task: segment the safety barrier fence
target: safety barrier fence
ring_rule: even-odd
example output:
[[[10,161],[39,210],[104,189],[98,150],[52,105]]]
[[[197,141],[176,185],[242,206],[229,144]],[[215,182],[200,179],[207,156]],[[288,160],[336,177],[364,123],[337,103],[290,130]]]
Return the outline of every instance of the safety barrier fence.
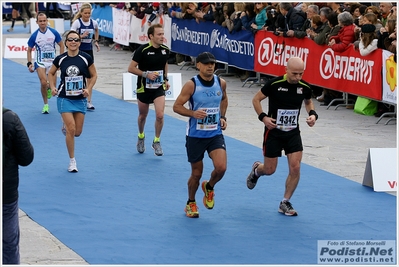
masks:
[[[226,28],[211,22],[202,22],[198,23],[194,20],[190,20],[171,18],[167,15],[161,15],[153,23],[161,22],[164,26],[166,43],[174,52],[195,57],[201,52],[208,51],[214,54],[218,62],[246,70],[253,70],[260,73],[273,76],[281,75],[285,70],[287,60],[293,56],[301,57],[305,63],[305,72],[303,78],[311,84],[346,93],[365,97],[393,105],[397,105],[397,74],[396,63],[393,58],[393,54],[386,50],[378,49],[367,56],[363,56],[351,46],[345,52],[336,52],[326,45],[318,45],[313,41],[307,38],[300,39],[275,36],[272,32],[258,31],[255,35],[251,32],[246,30],[230,33]],[[149,26],[148,21],[149,14],[142,20],[131,15],[126,16],[127,12],[106,6],[107,7],[94,7],[92,16],[99,23],[100,35],[112,38],[118,43],[125,44],[130,42],[139,44],[149,42],[146,34]],[[115,38],[114,32],[118,32],[118,38]]]

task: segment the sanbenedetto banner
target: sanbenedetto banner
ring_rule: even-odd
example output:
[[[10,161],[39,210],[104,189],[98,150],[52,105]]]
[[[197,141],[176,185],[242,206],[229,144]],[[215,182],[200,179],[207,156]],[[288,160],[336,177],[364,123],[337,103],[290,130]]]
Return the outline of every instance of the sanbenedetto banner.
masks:
[[[385,102],[392,104],[397,104],[397,64],[394,59],[394,54],[384,49],[382,55],[383,59],[382,82],[382,101]]]
[[[378,49],[367,56],[361,56],[359,52],[352,47],[341,53],[335,52],[329,47],[325,45],[317,45],[314,41],[307,38],[300,39],[279,37],[270,32],[264,31],[259,31],[255,36],[255,58],[254,67],[255,71],[270,75],[277,76],[284,74],[287,61],[291,57],[297,56],[303,58],[305,65],[304,80],[312,84],[331,89],[377,100],[382,100],[382,81],[381,77],[382,67],[382,50]]]

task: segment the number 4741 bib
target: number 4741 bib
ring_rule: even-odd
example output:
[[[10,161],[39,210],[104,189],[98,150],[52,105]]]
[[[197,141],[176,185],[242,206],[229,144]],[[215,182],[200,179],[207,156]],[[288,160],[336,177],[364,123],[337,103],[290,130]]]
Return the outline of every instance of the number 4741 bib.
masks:
[[[294,110],[288,110],[278,109],[277,114],[277,121],[276,119],[277,129],[284,131],[290,131],[296,128],[297,128],[298,124],[297,122],[299,111],[298,109]]]

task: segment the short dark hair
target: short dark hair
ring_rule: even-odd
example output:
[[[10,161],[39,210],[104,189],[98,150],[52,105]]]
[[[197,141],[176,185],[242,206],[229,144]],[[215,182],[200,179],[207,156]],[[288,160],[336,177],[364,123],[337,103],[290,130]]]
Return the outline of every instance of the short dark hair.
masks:
[[[280,6],[280,10],[282,9],[288,11],[293,7],[291,3],[287,2],[282,2],[278,5]]]
[[[332,27],[333,25],[333,27],[338,25],[338,14],[335,12],[331,12],[327,15],[327,19],[331,25]]]
[[[163,28],[163,25],[158,23],[159,24],[154,24],[149,27],[147,33],[149,39],[150,37],[150,35],[154,35],[155,29],[156,28]]]

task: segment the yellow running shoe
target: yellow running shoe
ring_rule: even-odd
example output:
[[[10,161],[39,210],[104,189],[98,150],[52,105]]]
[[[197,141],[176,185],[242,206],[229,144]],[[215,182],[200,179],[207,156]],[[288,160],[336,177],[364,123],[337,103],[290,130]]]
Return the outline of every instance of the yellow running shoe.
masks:
[[[202,189],[204,193],[205,194],[203,198],[203,202],[206,208],[209,209],[213,209],[214,205],[214,190],[207,190],[206,188],[206,184],[209,182],[205,180],[202,184]]]
[[[198,208],[196,204],[196,202],[188,202],[190,203],[186,205],[185,210],[184,208],[187,217],[194,218],[198,218],[199,216]]]

